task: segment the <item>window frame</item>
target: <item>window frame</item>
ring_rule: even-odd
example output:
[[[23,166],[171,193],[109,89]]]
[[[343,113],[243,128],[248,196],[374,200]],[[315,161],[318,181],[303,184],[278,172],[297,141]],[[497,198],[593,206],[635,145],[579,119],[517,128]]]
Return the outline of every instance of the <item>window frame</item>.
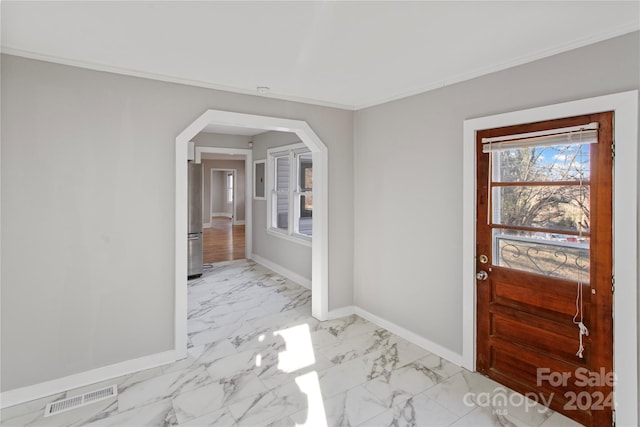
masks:
[[[234,201],[234,173],[232,172],[227,172],[226,175],[226,189],[227,195],[226,200],[227,204],[233,203]]]
[[[265,195],[267,202],[266,217],[266,232],[271,235],[311,247],[312,241],[312,236],[299,233],[299,224],[297,220],[300,216],[300,196],[313,196],[313,191],[300,188],[300,169],[299,159],[300,155],[310,154],[312,166],[313,164],[313,154],[304,143],[297,143],[284,146],[271,148],[267,150],[266,168],[267,182],[267,188]],[[286,156],[289,159],[288,187],[287,191],[288,197],[288,218],[287,229],[278,228],[274,223],[277,217],[276,207],[274,203],[274,198],[278,196],[276,187],[277,177],[276,159]]]
[[[294,234],[308,237],[312,236],[300,232],[300,219],[305,218],[312,218],[313,212],[313,207],[310,209],[306,209],[301,202],[301,197],[313,197],[313,183],[308,190],[304,185],[305,177],[303,174],[306,169],[310,169],[313,170],[313,164],[312,153],[308,150],[294,150],[294,156],[295,170],[292,177],[295,181],[295,185],[293,189],[294,207],[293,218],[294,230]],[[303,168],[301,164],[301,158],[304,157],[310,157],[311,165]]]

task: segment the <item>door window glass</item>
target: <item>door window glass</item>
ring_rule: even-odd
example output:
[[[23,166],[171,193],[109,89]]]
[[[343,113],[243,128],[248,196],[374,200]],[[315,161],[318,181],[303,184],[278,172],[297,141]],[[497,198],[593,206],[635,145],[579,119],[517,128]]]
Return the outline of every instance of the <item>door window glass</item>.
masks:
[[[491,203],[490,222],[493,239],[493,265],[585,283],[589,283],[590,189],[590,144],[574,144],[569,145],[547,145],[509,149],[505,142],[503,149],[491,151]]]
[[[589,283],[590,262],[589,257],[589,238],[557,233],[549,233],[518,231],[493,228],[494,253],[494,264],[503,267],[585,283]]]

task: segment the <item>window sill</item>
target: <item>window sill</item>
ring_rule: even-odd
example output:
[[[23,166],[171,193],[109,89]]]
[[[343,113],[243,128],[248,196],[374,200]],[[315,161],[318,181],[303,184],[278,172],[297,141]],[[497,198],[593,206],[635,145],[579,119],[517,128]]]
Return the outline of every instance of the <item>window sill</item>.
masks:
[[[291,235],[285,232],[277,231],[273,229],[266,229],[267,234],[273,236],[299,244],[308,247],[312,247],[312,239],[313,238],[297,234]]]

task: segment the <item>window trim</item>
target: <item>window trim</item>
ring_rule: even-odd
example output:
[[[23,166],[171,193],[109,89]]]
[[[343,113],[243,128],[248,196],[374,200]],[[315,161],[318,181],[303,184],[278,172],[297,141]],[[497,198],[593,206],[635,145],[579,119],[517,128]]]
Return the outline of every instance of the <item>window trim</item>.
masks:
[[[267,182],[267,188],[265,194],[267,203],[266,216],[266,232],[270,235],[311,247],[312,243],[312,236],[305,235],[298,232],[298,225],[296,225],[296,204],[295,199],[301,195],[310,194],[314,192],[301,192],[298,186],[298,181],[299,167],[297,163],[297,156],[302,153],[307,153],[311,154],[313,163],[313,154],[304,143],[296,143],[283,146],[274,147],[267,150],[266,168]],[[275,188],[276,174],[275,159],[287,154],[289,161],[288,216],[288,226],[286,231],[273,226],[274,215],[273,198]]]
[[[234,189],[234,172],[227,172],[226,175],[226,190],[227,195],[226,200],[227,204],[233,203],[235,198]]]

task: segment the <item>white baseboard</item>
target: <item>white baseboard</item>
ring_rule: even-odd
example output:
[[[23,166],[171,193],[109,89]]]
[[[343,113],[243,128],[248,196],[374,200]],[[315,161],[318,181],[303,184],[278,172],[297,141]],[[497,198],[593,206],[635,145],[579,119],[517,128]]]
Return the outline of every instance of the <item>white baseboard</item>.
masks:
[[[342,307],[334,310],[329,311],[327,314],[327,320],[332,320],[351,315],[356,313],[356,307],[351,305],[351,306]]]
[[[355,314],[377,325],[386,329],[391,332],[412,343],[457,365],[462,366],[463,356],[456,353],[410,331],[396,324],[371,313],[357,306],[352,305],[332,310],[327,314],[327,320],[331,320]]]
[[[234,222],[234,225],[246,225],[246,221],[244,220],[239,220]]]
[[[129,360],[111,365],[32,385],[16,389],[10,390],[0,393],[0,406],[2,409],[19,404],[92,384],[151,368],[171,363],[177,360],[175,350],[164,352]]]
[[[223,217],[232,218],[232,213],[224,212],[213,212],[212,214],[211,212],[211,217]]]
[[[212,226],[212,224],[210,223],[203,223],[203,228],[211,228]]]
[[[260,264],[304,287],[311,290],[311,280],[306,278],[279,265],[271,261],[260,256],[255,254],[251,254],[251,259]]]
[[[398,325],[371,313],[359,307],[354,306],[354,313],[384,328],[406,340],[459,366],[462,366],[463,360],[462,355],[454,352]]]

